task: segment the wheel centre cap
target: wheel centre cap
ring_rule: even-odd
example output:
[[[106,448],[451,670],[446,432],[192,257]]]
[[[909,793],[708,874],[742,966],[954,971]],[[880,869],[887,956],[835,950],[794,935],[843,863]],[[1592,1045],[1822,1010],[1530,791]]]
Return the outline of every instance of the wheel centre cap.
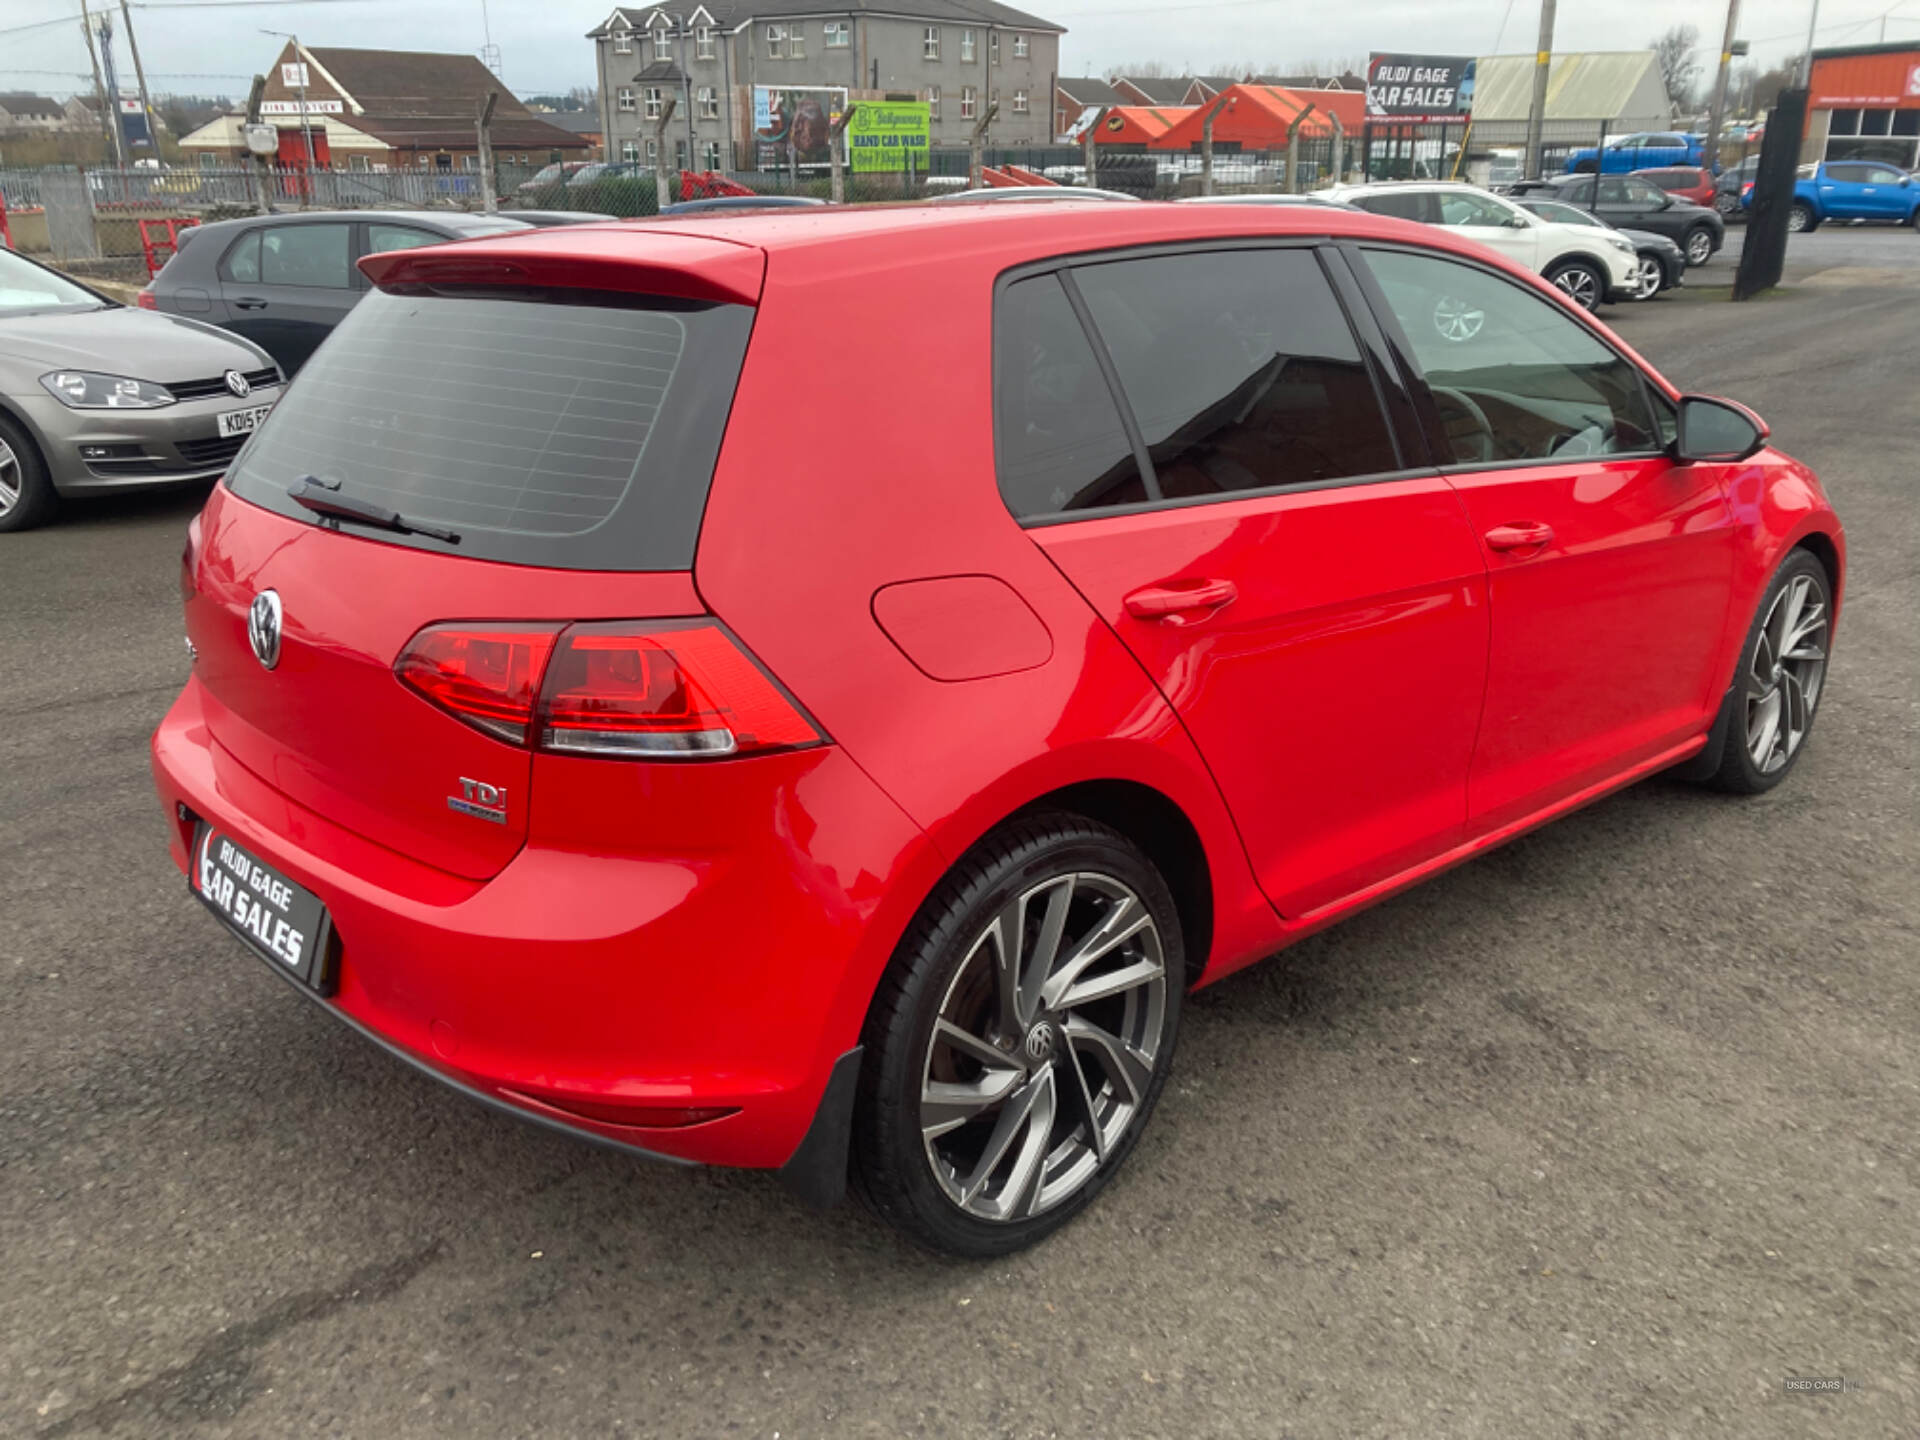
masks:
[[[1027,1032],[1022,1048],[1029,1061],[1038,1063],[1052,1058],[1057,1045],[1057,1029],[1051,1021],[1041,1020]]]

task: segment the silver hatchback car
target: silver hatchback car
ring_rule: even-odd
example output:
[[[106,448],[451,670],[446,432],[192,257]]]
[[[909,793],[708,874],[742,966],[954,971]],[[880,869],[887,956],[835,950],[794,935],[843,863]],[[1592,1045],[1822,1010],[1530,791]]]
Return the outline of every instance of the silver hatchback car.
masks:
[[[280,395],[284,380],[272,357],[250,341],[198,321],[124,306],[42,265],[0,247],[0,533],[28,528],[52,518],[64,496],[215,480]]]

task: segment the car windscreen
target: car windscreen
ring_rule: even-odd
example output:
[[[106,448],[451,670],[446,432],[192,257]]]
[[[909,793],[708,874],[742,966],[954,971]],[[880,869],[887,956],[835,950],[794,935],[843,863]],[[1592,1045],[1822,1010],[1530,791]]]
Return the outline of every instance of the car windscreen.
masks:
[[[106,304],[100,297],[50,270],[20,257],[0,245],[0,315],[67,308],[100,309]]]
[[[459,543],[344,521],[344,531],[371,539],[495,561],[560,568],[641,571],[690,569],[707,494],[751,327],[750,307],[592,293],[542,290],[368,295],[335,330],[236,460],[228,484],[240,497],[300,520],[318,519],[288,493],[302,484],[395,512],[410,523],[455,531]]]

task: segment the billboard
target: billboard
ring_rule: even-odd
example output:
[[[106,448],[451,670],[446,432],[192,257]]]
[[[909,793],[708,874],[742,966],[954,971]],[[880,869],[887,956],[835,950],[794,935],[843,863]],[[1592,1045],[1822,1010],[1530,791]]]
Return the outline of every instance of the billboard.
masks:
[[[846,134],[850,168],[854,172],[927,172],[930,141],[930,107],[927,102],[861,101],[856,104]]]
[[[790,149],[795,165],[826,165],[829,161],[830,124],[844,112],[848,91],[840,87],[791,87],[755,85],[752,89],[752,114],[758,169],[776,169],[788,165]]]
[[[1366,113],[1369,120],[1440,120],[1466,116],[1471,106],[1474,57],[1375,53],[1369,57],[1366,90]]]

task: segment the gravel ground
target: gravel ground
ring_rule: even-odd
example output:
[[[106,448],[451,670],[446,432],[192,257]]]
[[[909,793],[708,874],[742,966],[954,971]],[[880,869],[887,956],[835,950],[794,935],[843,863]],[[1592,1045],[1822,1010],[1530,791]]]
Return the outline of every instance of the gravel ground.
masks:
[[[1848,525],[1854,564],[1819,731],[1789,785],[1745,803],[1656,780],[1614,797],[1194,997],[1168,1095],[1127,1172],[1088,1215],[1037,1251],[993,1266],[946,1264],[910,1250],[854,1209],[808,1214],[762,1176],[651,1168],[471,1107],[368,1047],[269,976],[190,902],[166,855],[143,742],[184,675],[174,571],[191,497],[89,506],[61,527],[0,542],[7,595],[0,733],[0,1434],[30,1436],[1216,1436],[1910,1436],[1920,1408],[1920,1104],[1916,748],[1920,539],[1908,427],[1920,354],[1920,238],[1840,229],[1794,240],[1795,291],[1737,308],[1693,294],[1612,313],[1620,331],[1681,384],[1745,398],[1826,478]],[[1817,1398],[1784,1392],[1790,1375],[1846,1375],[1856,1391]]]

